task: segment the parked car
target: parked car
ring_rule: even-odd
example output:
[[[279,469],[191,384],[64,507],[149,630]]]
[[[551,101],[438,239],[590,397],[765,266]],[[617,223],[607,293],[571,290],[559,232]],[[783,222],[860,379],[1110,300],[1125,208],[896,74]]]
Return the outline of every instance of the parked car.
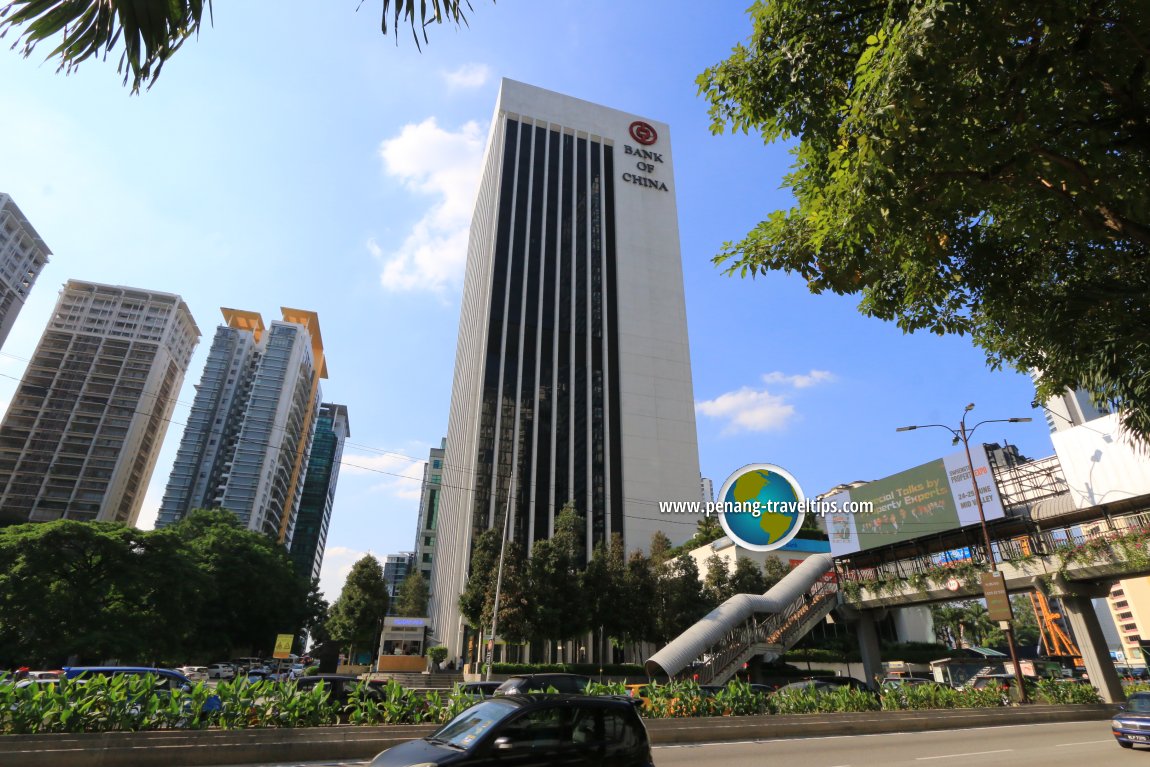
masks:
[[[542,673],[538,674],[521,674],[510,677],[497,688],[494,694],[498,696],[521,694],[536,692],[540,693],[547,692],[552,688],[558,693],[573,694],[584,694],[590,681],[589,677],[575,674],[555,673]]]
[[[341,707],[348,705],[352,691],[364,681],[359,678],[351,675],[323,674],[314,674],[297,679],[294,683],[299,690],[309,690],[322,683],[330,692],[331,699],[339,702]],[[369,695],[379,699],[383,699],[382,684],[377,682],[367,682]]]
[[[208,668],[201,666],[184,666],[174,669],[183,674],[193,682],[206,682],[209,678]]]
[[[839,677],[817,677],[788,684],[781,687],[772,694],[777,694],[797,690],[812,690],[816,692],[826,692],[846,687],[855,690],[868,690],[866,684],[851,677]]]
[[[230,663],[214,663],[207,667],[208,678],[226,680],[235,678],[235,670]]]
[[[943,687],[940,683],[932,679],[928,679],[920,677],[906,676],[889,676],[882,679],[881,683],[881,687],[885,689],[922,686],[926,686]]]
[[[482,764],[533,765],[590,764],[606,767],[654,767],[647,731],[630,701],[611,697],[532,694],[496,697],[476,704],[429,736],[401,744],[379,754],[371,763],[371,767],[414,767],[418,765],[475,765]]]
[[[156,680],[156,691],[162,694],[178,691],[190,692],[194,685],[186,676],[176,670],[148,667],[116,666],[78,666],[63,668],[64,678],[85,681],[95,677],[144,676],[150,675]],[[214,711],[220,709],[222,705],[219,696],[211,695],[203,704],[202,711]]]
[[[458,692],[469,695],[482,698],[491,698],[503,682],[497,681],[478,681],[476,682],[470,682],[459,685]]]
[[[1150,693],[1133,693],[1111,721],[1112,732],[1121,748],[1131,748],[1135,745],[1150,745]]]

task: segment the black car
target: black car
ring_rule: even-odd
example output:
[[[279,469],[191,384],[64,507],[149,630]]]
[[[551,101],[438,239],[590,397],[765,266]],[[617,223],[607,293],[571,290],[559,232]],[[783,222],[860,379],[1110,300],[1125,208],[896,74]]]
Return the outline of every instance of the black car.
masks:
[[[653,767],[651,748],[644,725],[631,702],[614,698],[583,696],[534,694],[496,697],[476,704],[426,738],[409,741],[378,754],[370,767],[413,767],[417,765],[498,765],[502,767],[549,767],[556,765],[575,767]]]
[[[866,691],[868,689],[865,683],[851,677],[836,677],[817,677],[788,684],[777,689],[773,694],[778,694],[798,690],[809,690],[821,693],[835,690],[845,687],[854,690]]]
[[[584,694],[591,678],[582,675],[559,673],[541,673],[516,675],[509,678],[496,689],[495,695],[506,695],[523,694],[537,692],[547,692],[553,688],[555,692],[569,694]]]
[[[342,707],[349,704],[351,692],[364,681],[355,676],[331,674],[318,674],[301,677],[293,682],[299,690],[310,690],[321,682],[330,693],[330,700],[337,701]],[[368,696],[372,698],[382,700],[383,696],[379,683],[372,683],[368,682]]]
[[[486,698],[492,697],[496,691],[503,683],[499,681],[479,681],[475,682],[468,682],[460,685],[458,691],[463,694],[470,695],[475,697]]]

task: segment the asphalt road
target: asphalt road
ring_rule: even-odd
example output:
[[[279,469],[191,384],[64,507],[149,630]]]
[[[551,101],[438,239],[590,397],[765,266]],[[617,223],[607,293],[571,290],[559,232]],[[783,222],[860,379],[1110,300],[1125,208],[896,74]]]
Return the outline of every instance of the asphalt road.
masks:
[[[914,733],[770,740],[654,747],[656,767],[719,765],[723,767],[760,767],[765,764],[798,767],[1010,767],[1121,767],[1125,765],[1150,766],[1150,748],[1121,749],[1110,733],[1108,720],[1087,722],[995,727]],[[343,762],[286,762],[244,767],[362,767],[367,761]]]

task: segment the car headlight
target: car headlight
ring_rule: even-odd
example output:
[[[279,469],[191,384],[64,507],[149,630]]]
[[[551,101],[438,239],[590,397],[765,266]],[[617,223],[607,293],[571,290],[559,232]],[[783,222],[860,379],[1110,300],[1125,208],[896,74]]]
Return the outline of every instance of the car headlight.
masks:
[[[1110,722],[1113,729],[1119,729],[1123,727],[1123,723],[1120,720],[1114,719]]]

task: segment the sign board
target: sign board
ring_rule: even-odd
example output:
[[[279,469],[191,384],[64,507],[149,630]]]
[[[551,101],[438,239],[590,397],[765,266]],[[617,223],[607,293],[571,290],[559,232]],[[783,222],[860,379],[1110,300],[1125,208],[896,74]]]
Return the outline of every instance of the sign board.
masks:
[[[822,499],[840,512],[830,511],[825,517],[833,556],[841,556],[980,523],[977,501],[965,451],[960,451],[917,467]],[[1005,515],[984,448],[980,445],[971,445],[971,458],[985,516],[989,520],[1001,518]],[[962,561],[964,552],[954,550],[953,561]]]
[[[982,587],[987,604],[989,616],[992,621],[1010,621],[1014,618],[1008,593],[1007,593],[1004,574],[998,571],[988,573],[982,573],[980,579]]]
[[[277,635],[273,657],[277,659],[287,659],[291,657],[291,650],[294,638],[293,634],[282,634]]]

